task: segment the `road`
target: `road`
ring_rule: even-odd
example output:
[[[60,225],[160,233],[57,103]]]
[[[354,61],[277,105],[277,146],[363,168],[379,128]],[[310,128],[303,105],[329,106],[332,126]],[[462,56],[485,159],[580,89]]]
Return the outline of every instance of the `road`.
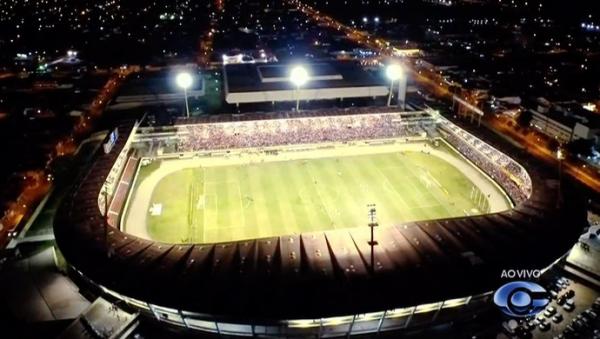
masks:
[[[538,158],[557,165],[558,167],[558,161],[556,151],[551,150],[546,146],[542,144],[544,140],[532,133],[524,134],[508,124],[506,120],[501,118],[488,118],[485,123],[491,128],[513,139],[526,148],[528,152]],[[600,193],[600,179],[597,174],[590,173],[590,170],[572,161],[564,160],[562,165],[564,173],[568,174],[587,186]]]
[[[337,20],[297,0],[287,0],[288,4],[296,8],[317,24],[323,25],[343,33],[350,39],[356,43],[380,53],[382,59],[396,59],[395,47],[391,42],[345,25]],[[412,62],[403,61],[403,64],[416,83],[431,92],[437,97],[450,102],[455,94],[451,91],[450,84],[446,82],[442,75],[438,74],[431,70],[418,67]],[[537,142],[537,139],[532,139],[524,136],[513,128],[495,123],[491,120],[489,126],[521,143],[530,153],[540,159],[557,163],[555,151]],[[570,160],[563,160],[563,171],[582,183],[600,193],[600,179],[599,175]],[[457,95],[474,106],[478,106],[479,93],[470,91],[462,91]]]
[[[133,68],[122,68],[111,77],[99,92],[90,105],[89,111],[81,115],[73,127],[72,133],[59,140],[48,155],[49,160],[38,169],[29,171],[23,174],[25,183],[20,193],[14,201],[10,203],[0,219],[0,248],[5,248],[11,237],[20,230],[41,200],[50,190],[52,186],[51,167],[52,161],[57,158],[73,154],[77,148],[77,142],[92,131],[94,121],[101,116],[108,103],[116,93],[125,78],[130,74],[137,71]]]

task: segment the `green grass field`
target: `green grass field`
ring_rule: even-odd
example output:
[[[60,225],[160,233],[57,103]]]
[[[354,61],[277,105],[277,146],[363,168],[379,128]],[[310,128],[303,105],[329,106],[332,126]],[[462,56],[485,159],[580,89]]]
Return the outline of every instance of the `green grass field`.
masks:
[[[151,203],[162,204],[162,213],[158,216],[147,214],[147,232],[154,240],[177,243],[201,243],[227,241],[362,226],[367,227],[367,204],[376,204],[378,220],[381,225],[391,225],[411,221],[442,218],[484,213],[489,206],[475,202],[473,195],[479,192],[472,182],[456,168],[440,158],[420,152],[395,152],[390,153],[304,160],[279,161],[239,165],[188,168],[176,171],[162,178],[155,186],[151,196]],[[159,166],[155,164],[141,168],[137,178],[144,178]],[[451,149],[445,151],[454,154]]]

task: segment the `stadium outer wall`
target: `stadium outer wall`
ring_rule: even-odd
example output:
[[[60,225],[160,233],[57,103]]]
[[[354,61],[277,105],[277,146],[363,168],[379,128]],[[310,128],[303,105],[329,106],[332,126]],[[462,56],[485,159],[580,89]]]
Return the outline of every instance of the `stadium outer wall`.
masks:
[[[562,190],[561,208],[557,208],[558,188],[552,172],[529,162],[531,190],[525,199],[517,198],[515,209],[491,215],[417,222],[381,228],[380,239],[390,239],[377,247],[378,268],[373,272],[368,268],[370,248],[365,244],[369,231],[361,228],[319,232],[217,244],[187,245],[166,244],[141,239],[105,225],[99,197],[108,177],[120,176],[121,169],[113,165],[129,153],[128,141],[122,136],[111,153],[99,155],[60,208],[55,223],[57,243],[78,279],[111,299],[124,301],[128,306],[168,324],[220,334],[292,337],[313,335],[337,336],[402,329],[469,318],[490,306],[491,291],[501,284],[501,271],[505,269],[537,269],[547,267],[566,252],[575,241],[585,222],[585,205],[567,189]],[[126,136],[136,132],[130,126],[119,126],[119,135]],[[464,156],[469,145],[459,145],[448,139]],[[518,160],[525,160],[517,153],[509,153]]]

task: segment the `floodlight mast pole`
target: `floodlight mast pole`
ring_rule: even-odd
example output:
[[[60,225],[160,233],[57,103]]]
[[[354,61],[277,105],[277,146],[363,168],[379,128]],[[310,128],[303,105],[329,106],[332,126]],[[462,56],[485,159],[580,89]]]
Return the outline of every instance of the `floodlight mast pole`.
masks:
[[[186,116],[189,120],[190,116],[188,100],[187,87],[185,87],[184,90],[185,102],[186,112]]]
[[[176,80],[177,85],[184,91],[184,95],[186,112],[186,116],[189,120],[190,116],[189,106],[188,99],[188,88],[192,85],[193,81],[192,75],[186,72],[182,72],[177,75],[175,80]]]
[[[371,231],[371,240],[367,243],[370,245],[371,251],[371,265],[370,265],[372,273],[375,273],[375,263],[374,248],[378,243],[374,238],[374,228],[378,226],[378,224],[376,220],[376,211],[375,204],[370,204],[366,206],[369,208],[369,222],[368,226],[370,227]]]
[[[405,108],[405,100],[406,94],[407,80],[406,75],[402,67],[398,64],[389,64],[386,69],[386,75],[390,81],[390,86],[387,105],[391,107],[391,100],[393,91],[394,81],[398,80],[398,89],[397,104],[403,111]]]
[[[300,87],[298,84],[296,87],[296,112],[300,111],[299,110],[300,94]]]
[[[303,66],[295,66],[290,73],[289,80],[294,86],[293,96],[295,96],[296,102],[296,111],[299,111],[300,95],[300,87],[304,85],[308,80],[308,74],[306,70]]]
[[[397,80],[399,80],[398,87],[398,93],[397,104],[400,109],[404,111],[406,110],[406,102],[407,82],[407,78],[405,74],[404,74]]]
[[[388,94],[387,106],[391,106],[391,102],[393,90],[394,81],[392,78],[390,81],[389,96]]]

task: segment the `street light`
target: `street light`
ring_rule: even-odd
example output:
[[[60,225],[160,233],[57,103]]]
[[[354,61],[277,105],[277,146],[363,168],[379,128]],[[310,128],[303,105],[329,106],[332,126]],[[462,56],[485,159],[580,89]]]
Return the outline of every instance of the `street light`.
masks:
[[[300,87],[306,84],[309,79],[309,75],[307,70],[302,66],[296,66],[291,69],[289,80],[296,86],[296,111],[300,110],[299,109],[299,103],[300,99],[299,94]]]
[[[192,76],[188,73],[186,72],[182,72],[176,75],[176,82],[178,86],[184,90],[185,101],[186,113],[187,118],[191,117],[190,116],[188,101],[187,93],[188,87],[189,89],[193,82],[193,80]]]
[[[390,82],[390,86],[388,98],[387,106],[391,106],[391,101],[394,81],[401,80],[399,84],[398,95],[398,105],[404,109],[404,105],[406,89],[406,77],[404,73],[404,70],[402,66],[398,64],[389,64],[386,69],[386,75]]]

